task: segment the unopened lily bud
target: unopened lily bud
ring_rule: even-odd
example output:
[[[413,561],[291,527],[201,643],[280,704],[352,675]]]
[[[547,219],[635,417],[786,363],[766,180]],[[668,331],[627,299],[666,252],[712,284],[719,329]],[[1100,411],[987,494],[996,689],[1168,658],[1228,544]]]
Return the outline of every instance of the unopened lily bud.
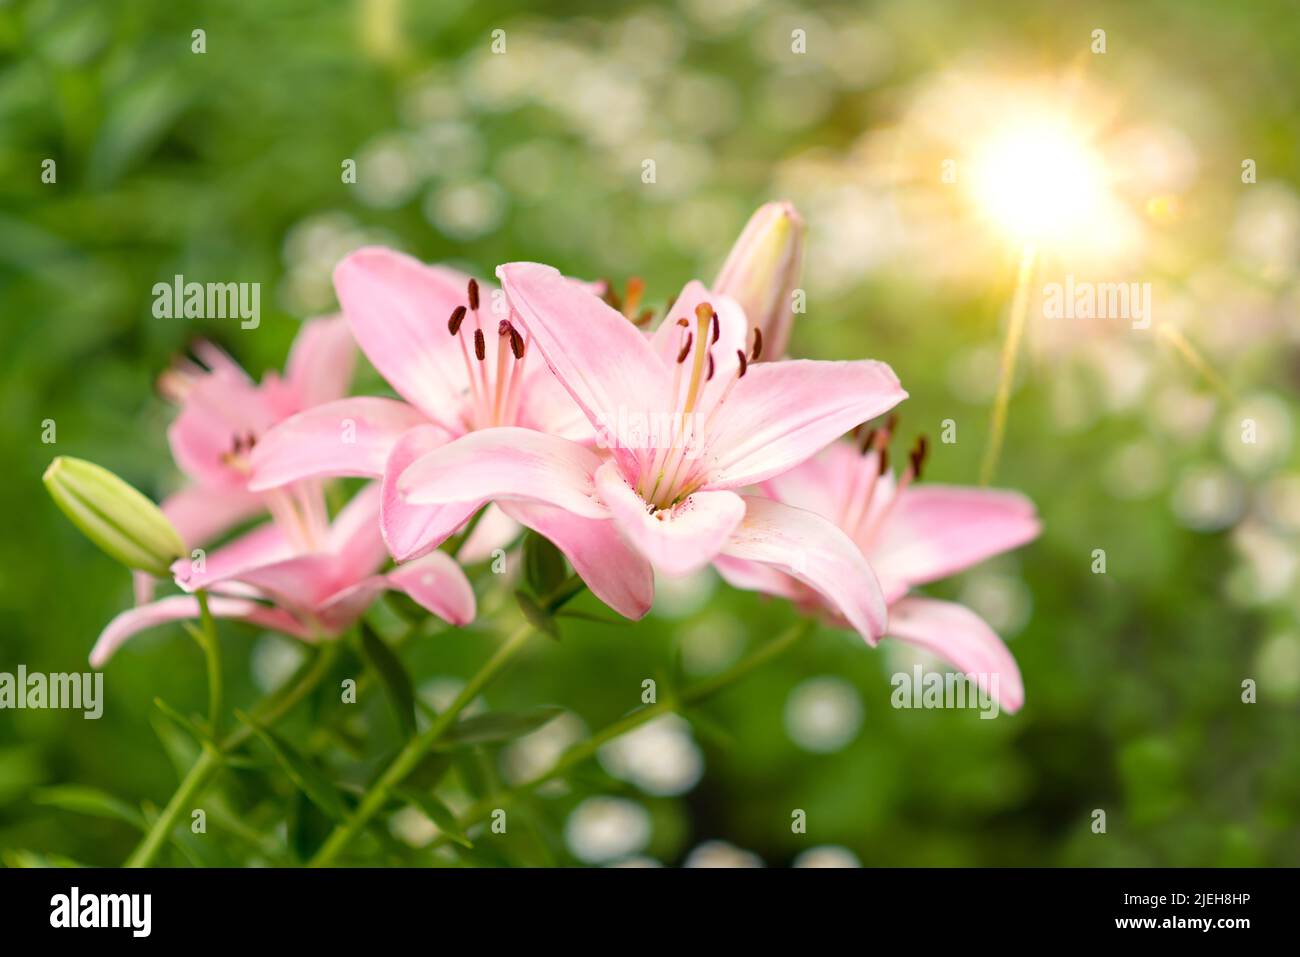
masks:
[[[61,456],[55,458],[45,472],[43,480],[48,492],[61,510],[85,535],[108,555],[129,567],[160,577],[168,577],[170,564],[185,553],[184,545],[178,533],[159,508],[145,496],[108,470],[85,460]]]
[[[764,204],[752,216],[731,250],[712,287],[712,291],[728,295],[741,305],[751,326],[760,329],[766,357],[779,359],[785,352],[794,318],[792,296],[800,280],[806,229],[804,221],[791,203],[782,201]]]

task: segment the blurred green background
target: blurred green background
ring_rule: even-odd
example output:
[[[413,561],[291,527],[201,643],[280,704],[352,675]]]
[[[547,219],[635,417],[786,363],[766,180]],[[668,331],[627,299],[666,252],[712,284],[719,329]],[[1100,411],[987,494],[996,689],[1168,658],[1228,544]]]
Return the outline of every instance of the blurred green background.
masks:
[[[998,479],[1036,501],[1046,529],[1038,542],[929,590],[974,606],[1009,642],[1024,672],[1027,704],[1018,716],[891,709],[889,674],[912,666],[908,652],[825,630],[688,717],[661,726],[520,810],[527,825],[479,854],[481,863],[854,861],[867,865],[1300,865],[1300,568],[1300,474],[1293,436],[1300,379],[1300,25],[1290,0],[1068,4],[923,2],[770,4],[738,0],[654,4],[264,0],[260,3],[0,2],[0,502],[0,671],[79,671],[102,624],[132,601],[128,576],[81,538],[45,497],[39,476],[55,453],[94,459],[159,499],[178,483],[163,434],[171,411],[153,389],[158,372],[200,335],[220,343],[256,375],[280,367],[300,319],[332,310],[329,270],[353,246],[377,240],[487,276],[499,261],[540,259],[576,276],[646,279],[649,303],[662,303],[692,276],[710,279],[751,210],[766,198],[793,198],[809,221],[808,310],[795,331],[796,355],[888,360],[909,390],[901,432],[931,435],[933,480],[975,483],[1016,251],[982,232],[938,178],[938,159],[957,154],[933,102],[951,76],[1039,85],[1067,77],[1099,92],[1096,131],[1131,209],[1134,249],[1094,277],[1152,281],[1156,305],[1230,385],[1224,398],[1150,331],[1032,323]],[[157,807],[172,793],[187,747],[151,704],[157,695],[185,713],[204,710],[203,656],[178,627],[137,638],[107,666],[102,720],[62,711],[0,711],[0,848],[6,861],[121,862],[139,836],[124,822],[44,806],[37,788],[76,783]],[[484,698],[494,710],[560,703],[573,713],[449,778],[449,802],[546,765],[546,755],[638,705],[643,679],[710,675],[794,620],[791,608],[704,579],[663,585],[655,612],[635,627],[570,622],[560,644],[541,639]],[[210,801],[209,840],[167,860],[242,863],[278,859],[234,835],[240,824],[282,843],[291,788],[273,768],[230,774]],[[152,318],[151,286],[179,272],[188,279],[262,282],[262,326]],[[351,761],[331,736],[361,736],[370,755],[393,745],[397,731],[379,699],[345,721],[328,695],[287,725],[335,766]],[[423,635],[403,655],[422,692],[437,701],[485,657],[482,631]],[[245,707],[294,650],[247,627],[223,625],[230,701]],[[419,848],[429,829],[406,814],[391,823],[399,845]],[[957,423],[957,443],[934,444],[945,418]],[[1242,419],[1258,423],[1258,443],[1240,441]],[[791,833],[792,810],[807,811],[807,834]],[[1258,183],[1241,183],[1244,158],[1257,161]],[[1258,682],[1258,703],[1242,703],[1243,680]],[[1091,573],[1095,548],[1106,549],[1107,574]],[[357,161],[357,183],[340,182],[345,159]],[[41,183],[43,160],[56,161],[57,182]],[[1093,809],[1106,811],[1106,834],[1092,833]],[[807,53],[791,53],[794,29],[805,30]],[[367,368],[356,391],[385,388]],[[1106,30],[1107,52],[1089,50],[1096,28]],[[656,183],[641,182],[645,158],[656,159]],[[193,29],[205,30],[206,53],[191,52]],[[1043,261],[1060,278],[1070,261]]]

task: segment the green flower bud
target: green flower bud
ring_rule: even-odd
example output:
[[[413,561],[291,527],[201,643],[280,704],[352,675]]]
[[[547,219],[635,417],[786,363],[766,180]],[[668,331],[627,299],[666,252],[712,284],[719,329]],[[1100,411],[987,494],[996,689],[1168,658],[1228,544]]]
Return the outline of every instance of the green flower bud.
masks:
[[[43,478],[46,488],[60,510],[93,542],[107,554],[130,568],[144,571],[159,577],[168,577],[170,564],[185,553],[185,548],[179,534],[158,507],[141,493],[108,470],[85,460],[60,456],[52,461]]]

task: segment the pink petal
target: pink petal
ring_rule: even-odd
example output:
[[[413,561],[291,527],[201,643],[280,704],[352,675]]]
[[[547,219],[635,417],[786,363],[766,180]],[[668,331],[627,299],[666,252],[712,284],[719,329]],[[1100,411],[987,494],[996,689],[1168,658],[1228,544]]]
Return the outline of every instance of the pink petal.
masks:
[[[346,586],[325,598],[321,602],[305,612],[315,623],[319,632],[331,637],[336,637],[354,624],[389,586],[386,575],[374,574]]]
[[[710,471],[710,488],[738,488],[766,480],[806,460],[847,431],[893,407],[906,396],[889,366],[875,361],[836,362],[801,360],[787,360],[753,365],[735,387],[711,429],[709,448],[719,459]]]
[[[931,484],[923,484],[906,489],[887,515],[869,547],[868,557],[881,571],[889,601],[911,586],[942,579],[999,553],[1015,548],[1035,538],[1042,529],[1031,501],[1016,492]]]
[[[626,481],[614,461],[603,464],[596,474],[597,490],[612,514],[620,533],[658,569],[669,575],[686,575],[709,564],[723,547],[744,516],[746,507],[740,496],[728,491],[696,491],[673,508],[652,512],[650,507]]]
[[[723,579],[732,587],[766,594],[801,603],[812,593],[799,581],[777,567],[721,554],[714,559],[713,565]]]
[[[490,504],[484,510],[483,514],[457,552],[456,559],[465,565],[471,565],[491,559],[495,552],[507,549],[521,534],[521,525],[502,510],[501,506]]]
[[[426,609],[453,625],[464,626],[475,619],[476,605],[474,592],[460,565],[445,552],[434,551],[416,560],[399,566],[387,574],[386,579],[393,588],[404,592]]]
[[[713,293],[694,279],[683,288],[651,338],[652,345],[665,366],[671,370],[682,347],[683,333],[688,331],[694,335],[697,326],[695,308],[702,303],[709,303],[718,316],[718,340],[709,344],[708,353],[714,360],[714,376],[704,384],[698,406],[706,411],[731,381],[739,365],[738,351],[743,351],[748,359],[752,345],[750,326],[741,307],[729,297]],[[685,329],[677,324],[679,318],[686,318],[689,324]]]
[[[187,595],[174,595],[152,603],[132,608],[117,615],[105,628],[95,643],[90,656],[90,665],[96,669],[101,669],[121,645],[139,632],[169,622],[199,618],[200,611],[197,599]],[[250,601],[214,596],[208,599],[209,609],[214,617],[242,619],[298,637],[306,637],[307,632],[294,618],[285,612]]]
[[[384,471],[380,524],[384,540],[391,555],[399,562],[411,560],[437,547],[463,525],[478,507],[475,503],[456,503],[445,505],[413,505],[404,500],[398,489],[398,482],[406,468],[429,452],[446,444],[448,435],[440,426],[429,425],[418,427],[408,432],[394,445]]]
[[[666,402],[671,381],[667,370],[641,332],[619,313],[549,266],[532,263],[507,263],[496,271],[520,324],[529,337],[529,348],[536,347],[597,430],[614,430],[621,410],[624,414],[654,408]]]
[[[260,388],[251,384],[242,373],[227,371],[223,369],[198,378],[186,394],[180,413],[168,429],[168,439],[176,464],[196,483],[210,487],[244,488],[245,474],[231,464],[230,458],[237,440],[259,436],[278,420],[277,411]]]
[[[763,483],[763,492],[770,497],[789,505],[813,511],[839,524],[844,520],[848,497],[863,486],[863,481],[880,470],[876,453],[861,454],[856,444],[848,441],[836,441],[815,456]],[[873,499],[879,497],[880,484],[890,477],[884,475],[879,477]]]
[[[346,257],[334,271],[334,283],[339,300],[358,344],[376,369],[405,398],[431,418],[453,432],[464,429],[459,414],[468,380],[458,341],[448,333],[448,320],[455,307],[466,303],[468,277],[447,269],[428,266],[406,255],[380,247],[364,247]]]
[[[996,696],[1002,709],[1012,713],[1019,710],[1024,701],[1023,681],[1016,661],[1005,644],[979,616],[961,604],[918,597],[907,597],[890,606],[888,635],[918,646],[948,662],[959,673],[977,675],[979,686],[987,692],[996,676]]]
[[[887,614],[881,590],[873,571],[854,542],[831,522],[814,513],[755,496],[745,496],[745,519],[722,550],[724,555],[769,565],[797,579],[817,592],[831,608],[873,645],[884,631]]]
[[[536,501],[561,507],[586,518],[607,518],[607,512],[594,498],[592,476],[602,461],[594,451],[567,440],[514,426],[475,431],[421,457],[402,473],[397,488],[409,504],[485,503],[490,500],[513,499]]]
[[[199,563],[189,557],[177,560],[171,567],[177,584],[186,591],[192,592],[200,588],[209,588],[215,584],[238,578],[248,570],[282,561],[293,556],[295,549],[283,532],[276,524],[268,522],[203,556],[201,568],[196,567]]]
[[[311,408],[289,418],[270,430],[258,440],[250,457],[249,488],[255,491],[270,489],[306,478],[343,476],[380,477],[393,447],[403,434],[414,427],[428,424],[428,420],[420,411],[400,401],[375,397],[358,397],[341,399]]]
[[[294,393],[299,408],[307,408],[341,398],[347,394],[355,365],[356,345],[345,319],[339,316],[307,321],[301,328],[291,348],[286,368],[287,384]]]
[[[264,507],[261,497],[238,487],[220,487],[212,488],[196,485],[189,485],[164,499],[160,507],[176,529],[187,547],[202,546],[237,524],[263,511]],[[144,604],[153,598],[156,582],[153,577],[143,572],[134,572],[133,577],[136,604]]]
[[[612,521],[580,518],[553,506],[508,501],[501,506],[504,512],[552,542],[564,555],[595,596],[620,615],[635,620],[644,616],[652,606],[654,594],[654,575],[649,562],[623,540]]]
[[[388,554],[380,529],[381,486],[377,481],[362,487],[340,511],[331,524],[326,550],[340,559],[340,573],[350,580],[357,580],[372,573],[385,563]]]

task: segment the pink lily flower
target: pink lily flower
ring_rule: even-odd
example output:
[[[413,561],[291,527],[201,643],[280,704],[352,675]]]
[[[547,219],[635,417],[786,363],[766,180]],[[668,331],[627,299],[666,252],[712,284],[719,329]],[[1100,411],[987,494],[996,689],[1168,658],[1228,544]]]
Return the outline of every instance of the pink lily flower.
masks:
[[[952,664],[959,672],[998,677],[999,706],[1012,713],[1020,708],[1024,699],[1023,681],[1013,656],[989,625],[964,605],[909,594],[915,586],[937,581],[1034,539],[1042,531],[1033,503],[1016,492],[935,484],[917,485],[927,446],[922,438],[909,456],[909,464],[896,480],[887,462],[892,423],[867,433],[860,447],[852,442],[837,442],[815,458],[763,484],[772,501],[814,512],[842,528],[874,568],[888,604],[889,622],[885,634],[917,646]],[[788,574],[732,556],[722,556],[714,565],[732,586],[778,595],[843,623],[837,609]]]
[[[190,482],[161,503],[162,510],[175,527],[188,548],[204,545],[235,525],[267,510],[267,498],[249,488],[248,452],[271,426],[306,408],[336,399],[346,393],[351,379],[356,351],[344,320],[338,317],[312,320],[304,323],[292,346],[283,378],[272,371],[258,385],[229,355],[212,343],[200,342],[194,349],[197,361],[182,361],[159,378],[160,392],[180,406],[180,413],[167,431],[174,460]],[[146,601],[154,594],[152,577],[136,574],[137,601]]]
[[[294,512],[291,526],[285,516],[264,524],[207,555],[201,567],[185,558],[172,565],[176,581],[187,593],[202,588],[210,592],[209,607],[214,617],[244,620],[309,641],[336,637],[354,623],[384,589],[402,591],[444,621],[459,626],[474,620],[476,599],[464,572],[448,554],[436,551],[385,573],[378,572],[388,558],[378,525],[381,489],[373,483],[356,494],[331,523],[323,521],[324,507]],[[199,600],[188,594],[171,596],[123,611],[106,626],[91,652],[91,666],[101,668],[124,642],[139,632],[167,622],[199,618]]]
[[[483,429],[427,454],[404,470],[397,487],[411,504],[477,506],[487,501],[541,503],[586,521],[610,520],[630,547],[663,572],[676,575],[697,571],[721,553],[786,566],[795,550],[807,557],[796,573],[866,633],[878,634],[884,623],[884,605],[869,566],[850,540],[826,520],[805,511],[761,504],[759,513],[747,516],[748,499],[737,492],[796,466],[852,427],[891,408],[906,395],[888,366],[878,362],[754,361],[762,354],[761,335],[751,335],[742,309],[727,296],[713,296],[698,282],[688,284],[654,335],[648,339],[621,314],[545,265],[515,262],[497,269],[515,318],[589,420],[606,455],[555,435],[512,428]]]
[[[334,279],[341,307],[364,354],[404,400],[360,396],[331,402],[295,415],[261,438],[251,455],[254,491],[327,476],[361,476],[382,480],[381,530],[392,556],[402,562],[431,551],[468,521],[481,503],[412,503],[397,493],[396,482],[410,463],[449,441],[487,429],[531,430],[588,442],[594,440],[588,422],[506,316],[500,293],[453,269],[427,265],[393,250],[371,247],[353,252],[336,268]],[[502,502],[503,516],[490,513],[475,531],[492,530],[492,544],[505,544],[522,524],[551,539],[604,602],[627,617],[638,618],[649,608],[652,572],[621,540],[607,521],[576,521],[541,502]]]

